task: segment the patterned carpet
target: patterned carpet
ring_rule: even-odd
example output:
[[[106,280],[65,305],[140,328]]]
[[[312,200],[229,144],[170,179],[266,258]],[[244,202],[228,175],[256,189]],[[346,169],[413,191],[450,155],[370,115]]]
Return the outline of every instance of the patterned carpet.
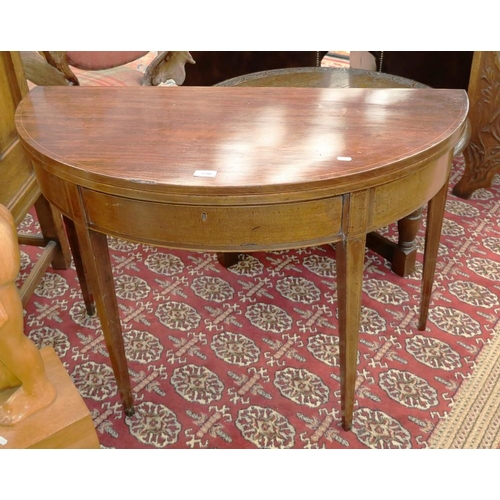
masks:
[[[75,271],[48,272],[28,304],[25,317],[25,332],[40,347],[53,346],[90,410],[102,448],[425,448],[498,447],[500,442],[499,378],[500,244],[500,178],[491,189],[477,191],[469,201],[449,195],[427,331],[416,330],[421,264],[409,279],[394,275],[385,261],[372,251],[366,251],[363,303],[353,432],[345,432],[340,426],[340,387],[339,382],[335,251],[333,246],[248,255],[228,270],[219,265],[214,254],[176,251],[139,245],[110,237],[110,248],[137,413],[126,419],[122,410],[98,319],[86,315]],[[23,246],[20,284],[31,266],[36,249]],[[450,186],[460,178],[464,163],[461,157],[455,160]],[[22,224],[22,231],[36,230],[37,222],[30,214]],[[394,238],[394,225],[381,231]],[[418,237],[421,252],[423,245],[423,227]]]

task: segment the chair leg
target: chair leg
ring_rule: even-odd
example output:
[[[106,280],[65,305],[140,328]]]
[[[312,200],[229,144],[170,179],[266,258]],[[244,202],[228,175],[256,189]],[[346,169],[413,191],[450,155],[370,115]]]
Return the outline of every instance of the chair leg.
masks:
[[[423,206],[411,214],[404,218],[398,221],[398,243],[395,249],[392,261],[392,270],[398,275],[404,277],[414,272],[415,268],[417,252],[417,247],[415,241],[417,233],[419,229],[422,217]]]
[[[58,210],[51,206],[42,194],[35,203],[35,209],[42,233],[45,240],[52,240],[58,243],[56,251],[52,260],[52,268],[59,270],[64,270],[69,268],[71,264],[71,252],[67,236],[63,226],[61,215]]]
[[[419,229],[422,216],[422,207],[406,217],[398,221],[398,244],[375,232],[367,234],[367,246],[372,250],[391,262],[391,268],[394,273],[402,277],[406,277],[414,272],[415,268],[417,254],[416,235]]]

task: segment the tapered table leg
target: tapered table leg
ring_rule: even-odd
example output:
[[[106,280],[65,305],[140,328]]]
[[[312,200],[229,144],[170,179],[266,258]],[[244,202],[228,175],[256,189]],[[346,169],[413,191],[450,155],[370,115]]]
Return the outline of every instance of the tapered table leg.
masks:
[[[238,263],[239,259],[239,254],[237,253],[219,252],[221,253],[217,253],[217,257],[218,261],[223,267],[227,268],[233,265]]]
[[[106,235],[96,232],[77,223],[75,224],[76,234],[82,252],[84,265],[88,275],[91,290],[93,291],[107,349],[110,356],[110,360],[126,415],[130,416],[134,414],[133,400],[130,381],[118,308]]]
[[[429,306],[432,289],[442,227],[448,187],[448,183],[445,184],[438,193],[429,201],[428,206],[423,267],[422,292],[420,306],[420,314],[418,324],[418,329],[423,331],[426,327]]]
[[[88,271],[85,269],[78,239],[76,232],[75,225],[72,220],[63,215],[63,219],[72,253],[75,266],[83,297],[87,313],[91,316],[95,315],[95,305],[88,277]]]
[[[341,401],[341,409],[342,425],[345,430],[351,430],[354,404],[355,384],[357,372],[358,337],[360,325],[360,314],[366,235],[352,239],[347,239],[336,244],[336,249],[339,335],[340,353]]]

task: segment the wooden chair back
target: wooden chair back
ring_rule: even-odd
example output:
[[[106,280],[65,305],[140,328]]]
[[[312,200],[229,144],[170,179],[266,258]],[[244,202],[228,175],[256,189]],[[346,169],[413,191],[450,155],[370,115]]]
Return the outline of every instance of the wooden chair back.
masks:
[[[21,288],[21,297],[24,305],[32,294],[50,263],[56,269],[67,269],[71,261],[71,255],[60,213],[51,206],[41,193],[34,174],[33,167],[20,142],[15,124],[15,111],[28,89],[19,52],[0,51],[0,204],[4,205],[12,214],[16,225],[20,224],[33,206],[41,228],[41,235],[28,235],[18,234],[20,244],[36,245],[45,249]]]

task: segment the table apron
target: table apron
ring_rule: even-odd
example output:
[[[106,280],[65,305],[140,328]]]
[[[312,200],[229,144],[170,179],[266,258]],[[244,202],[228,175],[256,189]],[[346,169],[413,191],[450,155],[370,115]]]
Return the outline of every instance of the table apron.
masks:
[[[257,251],[314,246],[338,240],[341,234],[342,196],[303,202],[248,206],[215,206],[205,205],[195,206],[141,201],[106,194],[82,188],[81,193],[88,225],[91,229],[108,234],[149,244],[167,247],[209,251]]]
[[[357,206],[355,200],[361,199],[353,193],[311,200],[253,205],[223,205],[195,204],[191,205],[139,200],[97,191],[73,184],[54,175],[34,161],[34,166],[41,189],[47,199],[71,219],[99,232],[141,243],[180,249],[223,252],[238,252],[267,251],[316,246],[376,230],[413,212],[432,198],[447,181],[451,162],[451,154],[445,154],[408,175],[362,191],[368,193],[362,205]],[[352,213],[368,211],[367,218],[352,217]],[[351,217],[346,214],[346,198],[350,198]]]
[[[439,158],[426,164],[421,168],[411,174],[374,188],[371,193],[370,212],[367,231],[373,231],[405,217],[424,205],[436,195],[443,185],[448,182],[453,156],[452,149]]]

